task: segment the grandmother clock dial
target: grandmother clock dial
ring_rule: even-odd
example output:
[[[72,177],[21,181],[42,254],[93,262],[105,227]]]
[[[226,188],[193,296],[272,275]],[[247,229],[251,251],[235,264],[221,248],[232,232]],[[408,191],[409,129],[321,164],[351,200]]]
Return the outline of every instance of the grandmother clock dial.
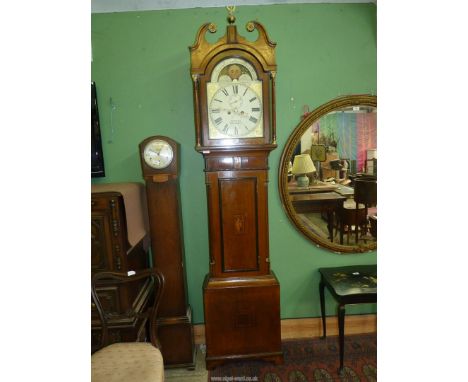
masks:
[[[279,282],[270,268],[269,257],[268,212],[268,153],[276,147],[275,126],[275,80],[276,66],[274,49],[276,44],[270,41],[264,28],[260,23],[253,21],[247,24],[247,31],[258,30],[258,39],[253,43],[238,35],[231,7],[226,34],[212,45],[205,38],[206,31],[216,32],[216,25],[207,23],[199,29],[194,45],[190,47],[193,87],[196,142],[195,149],[203,154],[205,161],[205,176],[208,204],[210,253],[210,268],[203,287],[205,319],[206,353],[206,364],[209,369],[228,360],[248,358],[260,358],[282,363],[280,323]]]
[[[161,346],[165,367],[194,367],[194,347],[191,317],[191,308],[187,302],[187,292],[186,277],[184,265],[184,252],[179,189],[179,144],[170,138],[162,136],[153,136],[142,141],[139,146],[141,164],[144,180],[145,178],[151,238],[151,246],[154,266],[161,270],[165,279],[165,289],[159,306],[158,325],[158,334]]]

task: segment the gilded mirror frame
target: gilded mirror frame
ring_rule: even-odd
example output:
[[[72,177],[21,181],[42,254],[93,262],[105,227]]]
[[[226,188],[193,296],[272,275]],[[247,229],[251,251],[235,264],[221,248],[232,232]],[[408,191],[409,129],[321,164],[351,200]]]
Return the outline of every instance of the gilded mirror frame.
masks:
[[[347,107],[358,106],[366,106],[377,107],[377,96],[365,94],[363,95],[350,95],[337,98],[330,101],[320,106],[308,114],[298,125],[291,134],[288,139],[283,150],[280,161],[279,176],[279,192],[283,208],[294,227],[307,238],[316,244],[317,247],[322,247],[330,250],[336,253],[361,253],[377,250],[377,242],[359,245],[344,245],[326,240],[307,229],[297,216],[291,201],[289,200],[287,187],[288,181],[288,165],[291,157],[302,136],[313,123],[330,112]]]

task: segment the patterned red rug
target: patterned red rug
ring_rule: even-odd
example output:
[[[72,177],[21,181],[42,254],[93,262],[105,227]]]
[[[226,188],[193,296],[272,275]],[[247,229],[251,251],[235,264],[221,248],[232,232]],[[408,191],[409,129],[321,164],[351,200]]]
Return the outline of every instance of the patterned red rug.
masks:
[[[337,336],[331,336],[324,339],[319,338],[283,341],[284,364],[277,366],[271,363],[260,361],[249,361],[228,363],[211,371],[208,378],[208,382],[221,381],[282,382],[339,381],[365,382],[377,381],[377,342],[376,333],[359,335],[345,335],[344,362],[344,370],[342,376],[338,375],[339,359],[339,345]]]

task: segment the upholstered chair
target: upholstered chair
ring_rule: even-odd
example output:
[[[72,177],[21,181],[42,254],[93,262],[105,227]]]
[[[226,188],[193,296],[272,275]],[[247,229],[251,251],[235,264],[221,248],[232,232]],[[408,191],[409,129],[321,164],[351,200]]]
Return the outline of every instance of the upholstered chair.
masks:
[[[94,353],[91,358],[92,374],[92,382],[164,382],[164,369],[163,360],[157,337],[157,312],[159,303],[164,287],[164,277],[157,269],[147,269],[131,275],[111,272],[103,272],[95,274],[92,280],[92,298],[98,311],[102,326],[101,349]],[[110,313],[105,312],[96,289],[96,285],[103,282],[109,282],[122,284],[136,281],[149,278],[154,285],[154,302],[141,317],[149,322],[150,342],[129,342],[109,344],[109,332],[108,321]],[[137,313],[130,311],[125,313],[126,316]]]

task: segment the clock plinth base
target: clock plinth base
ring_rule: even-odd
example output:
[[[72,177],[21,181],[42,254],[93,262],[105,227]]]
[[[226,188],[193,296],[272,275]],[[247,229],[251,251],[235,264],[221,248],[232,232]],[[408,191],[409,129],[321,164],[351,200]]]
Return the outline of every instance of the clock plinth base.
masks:
[[[265,354],[261,353],[255,354],[230,356],[224,357],[212,357],[206,356],[206,369],[211,370],[228,362],[244,360],[261,360],[271,362],[276,365],[280,365],[284,363],[283,356],[283,352],[277,353],[271,353]]]
[[[242,359],[260,359],[274,362],[278,364],[283,362],[283,356],[281,348],[280,303],[279,284],[274,274],[273,273],[263,276],[259,276],[224,278],[212,278],[207,275],[204,284],[205,330],[207,351],[206,356],[206,369],[211,369],[225,362]]]
[[[181,316],[167,317],[158,317],[157,323],[158,327],[158,337],[161,344],[161,350],[163,357],[165,368],[186,368],[193,369],[195,366],[195,348],[191,318],[191,307],[188,306],[186,314]]]

